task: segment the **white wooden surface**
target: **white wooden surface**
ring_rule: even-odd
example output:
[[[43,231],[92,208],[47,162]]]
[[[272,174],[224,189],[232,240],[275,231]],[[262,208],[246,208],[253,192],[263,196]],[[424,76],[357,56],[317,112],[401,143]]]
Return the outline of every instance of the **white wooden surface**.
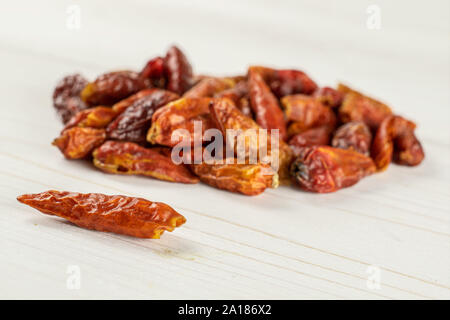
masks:
[[[450,128],[449,1],[267,1],[186,1],[15,1],[1,2],[0,19],[1,113],[0,124],[0,298],[268,298],[301,299],[305,298],[422,299],[450,298]],[[201,184],[193,186],[167,183],[140,177],[115,176],[101,173],[87,163],[65,160],[50,143],[61,129],[51,105],[51,94],[56,81],[65,74],[78,71],[92,78],[105,71],[125,68],[140,69],[148,58],[164,52],[172,42],[184,47],[198,73],[236,74],[244,72],[250,63],[305,69],[322,85],[333,85],[340,79],[390,103],[395,111],[418,122],[418,134],[426,151],[426,161],[418,168],[392,166],[384,173],[367,178],[354,187],[326,195],[309,194],[285,186],[256,197],[247,197],[217,190]],[[81,229],[57,219],[42,215],[14,200],[18,194],[44,191],[49,189],[131,195],[169,203],[187,218],[187,224],[172,233],[167,233],[159,240],[142,240]],[[381,30],[369,30],[366,26],[367,6],[375,3],[381,10]],[[67,7],[74,4],[81,9],[81,29],[66,28]],[[67,287],[67,267],[77,265],[81,272],[81,288],[72,290]],[[368,269],[371,265],[380,267],[381,289],[367,287]]]

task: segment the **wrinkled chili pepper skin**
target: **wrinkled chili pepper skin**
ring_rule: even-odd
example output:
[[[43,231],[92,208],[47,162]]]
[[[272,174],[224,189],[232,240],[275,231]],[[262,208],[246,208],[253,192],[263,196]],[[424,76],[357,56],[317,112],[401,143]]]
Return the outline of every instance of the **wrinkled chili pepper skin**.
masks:
[[[167,84],[166,89],[174,92],[181,95],[185,92],[191,87],[193,80],[193,75],[192,68],[186,57],[182,51],[175,46],[171,46],[173,47],[169,48],[164,59],[164,69],[167,80]]]
[[[98,77],[95,81],[88,84],[86,86],[81,93],[81,97],[85,103],[91,106],[104,105],[109,106],[149,86],[150,85],[148,80],[142,79],[138,73],[131,71],[117,71],[104,74]]]
[[[227,98],[231,99],[236,105],[238,103],[240,99],[248,95],[248,82],[245,80],[237,82],[234,86],[233,86],[227,89],[215,93],[214,97],[219,98]]]
[[[66,123],[74,116],[80,111],[85,109],[89,107],[83,102],[80,96],[81,92],[88,82],[85,78],[78,74],[74,74],[65,77],[59,81],[53,93],[53,105],[64,124]]]
[[[294,135],[315,127],[322,126],[327,126],[330,130],[333,130],[337,122],[335,114],[331,108],[325,106],[318,100],[312,97],[300,94],[283,97],[281,100],[285,113],[287,119],[293,122],[288,126],[288,136],[291,137]]]
[[[247,157],[252,152],[259,153],[259,148],[267,145],[267,140],[260,141],[259,136],[259,130],[260,128],[254,120],[246,116],[237,108],[232,100],[227,98],[217,98],[211,102],[209,106],[212,122],[215,128],[219,129],[228,145],[232,145],[236,148],[239,139],[242,136],[245,142],[245,156]],[[227,141],[227,129],[238,130],[243,130],[234,137],[234,141]],[[253,129],[253,132],[248,131]],[[269,134],[268,138],[270,138]]]
[[[182,138],[190,139],[192,145],[194,145],[194,122],[198,121],[202,123],[202,135],[198,138],[202,138],[204,133],[208,129],[213,128],[212,122],[209,113],[209,105],[212,100],[211,98],[204,98],[194,99],[182,98],[171,102],[159,109],[153,114],[151,127],[148,132],[147,137],[147,141],[153,144],[157,144],[172,147],[182,142]],[[178,139],[172,140],[172,133],[178,129],[183,129],[187,130],[188,136],[180,135]]]
[[[156,110],[170,102],[179,98],[177,94],[166,90],[154,88],[156,89],[150,89],[152,92],[135,101],[113,121],[107,127],[106,132],[109,139],[141,143],[145,143],[147,132],[151,125],[152,116]]]
[[[208,164],[204,162],[200,164],[193,164],[192,167],[194,173],[199,176],[201,181],[210,185],[216,188],[239,193],[249,196],[261,194],[267,188],[276,188],[278,185],[278,177],[277,173],[273,171],[269,165],[263,164],[237,164],[235,158],[233,164],[226,164],[224,159],[224,164]]]
[[[287,69],[276,69],[260,66],[251,66],[248,73],[255,72],[260,74],[268,85],[273,93],[279,98],[287,95],[300,94],[308,95],[313,93],[318,87],[316,83],[305,73],[299,70]]]
[[[284,96],[289,95],[300,93],[308,95],[313,93],[317,88],[317,84],[303,72],[298,70],[277,70],[275,74],[275,79],[270,83],[270,87],[276,96],[280,98]]]
[[[296,95],[285,96],[280,100],[284,108],[285,115],[288,120],[303,123],[303,127],[306,129],[319,125],[326,125],[334,120],[331,114],[333,113],[331,109],[325,106],[319,101],[312,97],[300,94]]]
[[[379,171],[382,171],[386,169],[391,161],[392,160],[398,164],[411,166],[415,166],[421,163],[425,156],[423,149],[419,141],[414,134],[414,132],[416,125],[412,122],[400,116],[390,116],[383,121],[378,129],[374,138],[371,150],[371,155]]]
[[[350,88],[340,83],[337,90],[345,95],[342,104],[339,109],[339,117],[342,122],[361,121],[365,123],[374,131],[377,129],[383,120],[392,114],[390,107],[372,98],[366,96],[361,93]]]
[[[335,132],[331,143],[332,147],[343,149],[353,150],[362,154],[369,156],[371,147],[372,135],[369,127],[365,123],[361,122],[350,122],[345,124],[338,128]]]
[[[399,136],[395,141],[395,145],[393,157],[393,162],[400,165],[411,166],[417,166],[422,162],[425,157],[425,153],[424,152],[421,144],[414,134],[405,134]]]
[[[336,90],[330,87],[322,87],[313,92],[313,97],[315,98],[323,104],[331,108],[335,108],[339,107],[342,103],[344,96],[345,95],[341,92]]]
[[[80,127],[74,127],[63,131],[60,136],[54,140],[52,144],[58,147],[67,159],[80,159],[88,157],[93,149],[103,143],[106,137],[105,129],[86,128]]]
[[[155,57],[147,62],[147,63],[140,73],[140,77],[145,81],[146,79],[150,81],[152,86],[159,88],[164,88],[166,81],[164,71],[164,58],[160,57]]]
[[[295,135],[290,139],[288,144],[294,149],[306,147],[324,145],[328,145],[330,141],[330,133],[331,135],[330,129],[326,126],[321,126],[309,129],[308,129],[300,133]]]
[[[215,98],[228,98],[232,100],[238,108],[244,115],[248,117],[253,118],[253,113],[251,109],[250,102],[248,95],[248,82],[245,80],[237,82],[235,86],[229,89],[220,92],[214,95]]]
[[[141,90],[134,94],[126,98],[121,100],[113,105],[112,108],[117,114],[121,114],[123,112],[131,105],[138,100],[154,92],[153,88],[147,88],[149,89],[145,89]]]
[[[250,104],[255,117],[256,123],[263,128],[269,130],[278,128],[280,137],[284,140],[286,136],[286,125],[283,112],[280,107],[277,99],[264,81],[263,77],[257,72],[250,70],[248,84],[249,88]]]
[[[245,142],[244,150],[246,159],[252,154],[257,155],[258,161],[264,161],[260,157],[260,148],[267,148],[266,156],[271,157],[273,156],[278,157],[279,166],[278,170],[279,180],[284,183],[289,180],[289,166],[292,160],[292,151],[286,143],[280,139],[278,142],[278,150],[275,150],[272,144],[270,132],[263,139],[259,131],[260,128],[257,123],[250,118],[246,116],[234,105],[233,101],[227,98],[216,98],[210,105],[210,112],[214,126],[220,130],[225,138],[227,144],[237,146],[240,138]],[[237,134],[234,141],[227,141],[227,129],[241,130],[241,133]]]
[[[69,129],[73,127],[85,127],[96,128],[100,129],[105,127],[116,117],[117,113],[110,107],[98,106],[99,107],[90,108],[79,112],[73,117],[67,123],[63,130],[63,131]]]
[[[157,179],[171,182],[190,183],[197,183],[199,180],[183,164],[177,165],[172,162],[170,155],[165,151],[159,149],[151,149],[142,147],[134,143],[128,142],[108,141],[93,151],[93,162],[95,166],[105,172],[118,174],[141,175],[152,177]]]
[[[193,98],[212,97],[216,94],[223,91],[231,88],[235,85],[235,81],[231,78],[216,78],[212,77],[210,78],[206,78],[197,83],[197,84],[188,90],[183,96],[185,98]]]
[[[186,218],[166,204],[159,202],[154,202],[141,198],[130,197],[119,195],[107,195],[95,193],[86,194],[71,192],[62,192],[53,190],[49,190],[38,194],[27,194],[17,197],[18,201],[34,208],[45,214],[57,216],[65,219],[80,227],[93,230],[116,233],[136,237],[158,239],[164,231],[172,231],[186,222]]]
[[[299,187],[307,191],[322,193],[334,192],[342,188],[348,187],[357,183],[360,179],[373,173],[376,171],[376,167],[372,159],[354,151],[334,148],[327,146],[314,146],[302,148],[300,155],[291,165],[291,175]]]

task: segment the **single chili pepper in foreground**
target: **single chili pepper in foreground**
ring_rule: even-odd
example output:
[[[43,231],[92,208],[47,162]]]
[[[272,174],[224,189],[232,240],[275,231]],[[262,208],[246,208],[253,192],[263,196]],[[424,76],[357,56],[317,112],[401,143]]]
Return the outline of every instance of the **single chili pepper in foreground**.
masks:
[[[200,177],[201,181],[217,188],[240,193],[250,196],[260,194],[267,188],[276,188],[278,185],[278,176],[269,165],[263,164],[237,164],[236,159],[232,159],[234,163],[227,164],[225,159],[223,164],[208,164],[204,162],[200,164],[193,164],[191,166],[195,174]]]
[[[147,132],[151,125],[152,117],[156,110],[170,102],[179,98],[178,94],[165,90],[153,88],[150,93],[135,101],[129,106],[113,121],[107,127],[106,132],[109,139],[119,140],[140,143],[145,143]]]
[[[353,150],[365,155],[369,156],[371,147],[372,135],[368,126],[365,123],[356,121],[347,123],[338,128],[335,132],[332,140],[331,145],[336,148]]]
[[[95,166],[104,171],[109,173],[135,175],[142,175],[152,177],[157,179],[171,182],[190,183],[198,183],[199,179],[192,174],[187,167],[182,164],[178,165],[172,162],[170,155],[160,150],[160,148],[151,149],[142,147],[134,143],[128,142],[108,141],[93,151],[93,162]]]
[[[209,113],[209,105],[212,100],[211,98],[202,98],[194,99],[182,98],[171,102],[160,108],[153,114],[151,127],[148,131],[147,137],[147,141],[153,144],[158,144],[166,146],[173,147],[186,139],[194,145],[195,141],[194,132],[194,122],[201,122],[202,132],[198,138],[201,140],[206,130],[212,128],[212,122]],[[177,139],[172,140],[172,133],[179,129]],[[182,134],[181,129],[186,134]]]
[[[186,57],[182,51],[176,46],[171,46],[168,50],[164,59],[164,69],[165,75],[167,79],[167,84],[166,89],[174,92],[181,95],[185,92],[191,87],[193,80],[193,75],[192,68]]]
[[[104,105],[109,106],[149,86],[150,84],[148,80],[142,79],[138,73],[131,71],[117,71],[104,74],[98,77],[95,81],[88,84],[86,86],[81,93],[81,97],[85,103],[91,106]]]
[[[368,125],[374,132],[377,129],[383,120],[392,114],[391,108],[379,101],[365,95],[342,84],[338,84],[338,91],[345,95],[342,104],[339,108],[339,117],[341,122],[361,121]]]
[[[79,159],[88,157],[93,149],[103,143],[106,137],[105,129],[86,128],[80,127],[74,127],[63,131],[59,137],[54,140],[52,144],[58,147],[67,159]]]
[[[66,123],[74,116],[80,111],[85,109],[89,107],[81,100],[80,94],[81,92],[88,82],[85,78],[78,74],[73,74],[65,77],[58,83],[54,91],[53,96],[53,103],[54,107],[62,120],[64,124]]]
[[[300,188],[309,191],[321,193],[333,192],[338,190],[355,184],[362,178],[375,172],[376,167],[372,159],[354,151],[334,148],[327,146],[314,146],[302,148],[299,157],[291,164],[291,175]]]
[[[78,226],[84,228],[93,230],[110,232],[142,238],[149,238],[158,239],[164,231],[172,231],[186,222],[185,218],[168,205],[160,202],[153,202],[140,198],[130,197],[119,195],[107,195],[95,193],[86,194],[71,192],[63,192],[52,190],[36,194],[27,194],[16,197],[18,201],[34,208],[46,214],[58,216],[68,220]]]
[[[286,125],[283,112],[280,107],[277,99],[273,94],[270,89],[264,81],[263,77],[257,72],[256,72],[251,69],[249,71],[249,77],[248,84],[249,88],[250,104],[255,116],[256,123],[263,128],[268,130],[275,129],[279,129],[279,136],[284,140],[286,136]]]
[[[377,131],[372,145],[371,156],[374,160],[379,171],[385,170],[388,166],[392,159],[398,164],[411,166],[415,166],[421,163],[425,156],[423,149],[419,141],[414,134],[416,124],[400,116],[390,116],[383,121]]]

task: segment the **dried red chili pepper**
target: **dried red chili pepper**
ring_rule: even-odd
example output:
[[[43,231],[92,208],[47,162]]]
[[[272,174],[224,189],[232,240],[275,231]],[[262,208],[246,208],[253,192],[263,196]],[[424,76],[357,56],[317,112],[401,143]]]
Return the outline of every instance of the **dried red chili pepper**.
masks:
[[[342,103],[344,96],[344,94],[330,87],[322,87],[313,92],[313,97],[315,98],[319,101],[326,106],[333,108],[335,108],[339,107]]]
[[[321,193],[335,192],[339,189],[351,186],[358,182],[362,178],[375,172],[376,168],[372,159],[354,151],[334,148],[327,146],[315,146],[302,148],[300,155],[291,165],[291,175],[300,188],[309,191]]]
[[[151,125],[152,116],[156,110],[170,102],[179,98],[177,94],[169,91],[155,88],[156,89],[148,89],[152,91],[143,97],[135,101],[129,106],[113,121],[107,127],[106,131],[108,138],[118,140],[140,143],[145,143],[147,132]]]
[[[248,95],[248,83],[246,80],[238,81],[235,86],[229,89],[220,92],[214,95],[215,98],[227,98],[231,99],[242,113],[246,116],[253,118],[253,113],[251,109],[250,102]]]
[[[164,69],[167,80],[167,89],[181,95],[185,92],[191,87],[193,80],[193,75],[192,68],[186,57],[182,51],[175,46],[171,46],[173,47],[169,48],[164,59]]]
[[[278,174],[281,182],[285,182],[289,177],[289,166],[292,160],[292,151],[286,143],[282,140],[276,141],[271,141],[271,136],[269,132],[264,136],[260,135],[259,127],[257,123],[250,118],[246,116],[234,105],[233,101],[227,98],[217,98],[210,105],[210,111],[214,126],[221,131],[228,145],[235,146],[235,155],[237,155],[237,147],[240,139],[244,142],[245,159],[254,156],[256,160],[265,162],[272,157],[278,157]],[[228,141],[227,129],[240,130],[234,138],[234,141]],[[269,159],[260,159],[265,155],[260,153],[260,148],[266,148],[266,152],[265,156]],[[274,149],[273,143],[278,143],[278,149]]]
[[[112,108],[117,114],[119,114],[123,112],[131,105],[138,100],[154,92],[153,88],[147,88],[149,89],[145,89],[141,90],[134,94],[126,98],[121,100],[113,105]]]
[[[201,181],[210,185],[216,188],[240,193],[251,196],[260,194],[267,188],[276,188],[278,185],[278,176],[269,165],[259,163],[257,164],[237,164],[235,159],[233,159],[234,163],[228,165],[224,159],[224,164],[208,164],[204,162],[200,164],[193,164],[192,167],[195,174],[200,177]]]
[[[86,86],[81,93],[81,97],[85,103],[90,106],[105,105],[111,105],[149,86],[150,84],[148,80],[142,79],[138,73],[131,71],[117,71],[104,74],[98,77],[95,81],[88,84]]]
[[[231,88],[235,86],[235,80],[232,78],[221,78],[209,77],[211,78],[206,78],[197,83],[197,84],[184,93],[183,98],[193,98],[212,97],[216,94],[220,92]]]
[[[142,147],[134,143],[128,142],[108,141],[93,151],[93,162],[95,166],[104,171],[109,173],[135,175],[142,175],[152,177],[161,180],[173,182],[188,183],[197,183],[199,180],[183,164],[177,165],[172,162],[170,155],[160,149],[151,149]]]
[[[295,150],[299,148],[307,147],[311,146],[328,145],[330,141],[330,128],[326,126],[321,126],[313,128],[305,130],[301,133],[294,135],[289,141],[289,146]]]
[[[302,71],[290,69],[275,69],[259,66],[251,66],[248,73],[255,72],[260,74],[268,85],[273,93],[279,98],[287,95],[300,94],[310,95],[318,88],[316,83],[307,75]]]
[[[425,157],[423,149],[420,143],[414,134],[416,124],[400,116],[390,116],[384,120],[379,127],[374,138],[371,151],[371,155],[379,171],[385,170],[388,166],[392,159],[397,163],[403,165],[414,166],[420,164]]]
[[[204,132],[213,127],[209,113],[209,105],[212,100],[211,98],[206,98],[192,99],[182,98],[171,102],[159,109],[153,114],[151,127],[148,132],[147,137],[147,141],[153,144],[157,144],[172,147],[182,142],[183,138],[189,139],[193,145],[195,141],[194,132],[194,122],[197,121],[201,122],[202,126],[202,134],[198,138],[202,139]],[[178,129],[183,129],[187,130],[188,136],[179,135],[179,139],[172,140],[172,133]]]
[[[145,80],[146,79],[150,80],[152,86],[159,88],[164,88],[166,83],[164,71],[164,58],[160,57],[156,57],[148,61],[146,65],[140,73],[140,77]]]
[[[259,134],[259,130],[260,128],[257,123],[250,118],[244,115],[235,105],[232,100],[225,98],[219,98],[212,101],[210,105],[209,105],[212,122],[216,128],[221,131],[225,140],[227,140],[227,130],[231,129],[236,130],[242,130],[234,137],[234,141],[226,141],[228,145],[236,147],[240,138],[245,142],[245,157],[248,157],[252,153],[258,155],[260,147],[265,146],[270,147],[267,143],[267,139],[260,141]],[[271,138],[269,134],[267,138]]]
[[[82,100],[80,96],[81,92],[88,82],[85,78],[78,74],[74,74],[65,77],[58,83],[53,93],[53,103],[54,107],[62,120],[64,124],[66,123],[75,115],[80,111],[85,109],[88,107]]]
[[[281,97],[298,93],[306,94],[310,94],[314,92],[317,88],[316,83],[303,72],[298,70],[277,70],[275,80],[271,82],[270,87],[277,97],[281,98]]]
[[[38,194],[27,194],[16,197],[18,201],[34,208],[45,214],[57,216],[68,220],[74,224],[80,227],[92,230],[110,232],[142,238],[149,238],[158,239],[164,231],[172,231],[186,222],[185,218],[168,205],[160,202],[154,202],[141,198],[130,197],[119,195],[107,195],[95,193],[84,194],[73,192],[62,192],[53,190],[49,190]]]
[[[339,84],[338,91],[346,95],[339,109],[339,117],[342,122],[361,121],[367,124],[372,130],[376,130],[384,119],[393,114],[392,113],[391,109],[386,105],[372,98],[366,96],[361,93],[350,88],[342,84]]]
[[[255,116],[256,123],[263,128],[270,130],[278,128],[280,137],[284,140],[286,136],[286,125],[283,112],[280,107],[277,99],[273,94],[270,89],[264,81],[262,76],[257,72],[251,69],[249,71],[249,77],[248,84],[249,88],[250,104]]]
[[[288,136],[291,137],[294,135],[315,127],[322,126],[327,126],[330,130],[333,130],[336,124],[336,117],[333,111],[328,107],[324,106],[321,102],[314,98],[306,95],[297,94],[283,97],[281,100],[287,120],[293,121],[288,128]]]
[[[87,128],[79,127],[74,127],[63,131],[60,136],[54,140],[52,144],[58,147],[67,159],[80,159],[89,156],[91,151],[105,140],[106,136],[104,129]]]
[[[98,107],[90,108],[79,112],[73,117],[67,123],[63,130],[63,131],[73,127],[78,127],[103,128],[105,127],[116,117],[117,113],[113,109],[109,107],[100,106]]]
[[[343,125],[336,130],[333,137],[331,145],[336,148],[353,150],[369,157],[372,138],[372,135],[368,126],[364,123],[355,121]]]

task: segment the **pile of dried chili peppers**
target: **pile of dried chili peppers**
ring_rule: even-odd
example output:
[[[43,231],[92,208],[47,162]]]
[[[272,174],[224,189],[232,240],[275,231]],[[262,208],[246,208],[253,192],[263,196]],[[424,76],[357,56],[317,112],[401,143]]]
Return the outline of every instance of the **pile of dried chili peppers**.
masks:
[[[415,123],[393,113],[390,107],[342,84],[336,88],[320,87],[304,72],[296,70],[281,70],[251,65],[246,75],[219,77],[195,75],[186,57],[179,48],[172,46],[164,56],[151,59],[140,72],[120,71],[103,74],[90,83],[79,74],[68,75],[60,81],[53,94],[54,106],[66,126],[53,142],[68,159],[92,159],[95,166],[107,173],[142,175],[171,182],[194,183],[201,181],[217,188],[249,195],[257,195],[269,187],[273,188],[292,181],[303,190],[322,193],[331,192],[355,184],[362,178],[378,171],[385,170],[391,161],[401,165],[414,166],[420,164],[424,157],[422,146],[414,134]],[[50,190],[42,193],[18,196],[18,200],[44,213],[64,218],[81,227],[145,238],[159,238],[164,231],[172,231],[187,220],[167,204],[124,196],[112,196],[94,193],[86,194]],[[211,132],[221,134],[218,146],[231,145],[223,161],[206,161],[202,156],[212,138]],[[194,155],[186,153],[184,147],[194,146]],[[269,156],[276,164],[263,162]],[[196,149],[200,151],[200,161],[196,161]],[[174,161],[174,153],[184,161]],[[220,150],[214,149],[214,158]],[[227,134],[234,129],[234,135]],[[173,152],[181,144],[182,148]]]
[[[105,73],[90,83],[79,74],[66,76],[57,86],[53,96],[54,106],[65,125],[59,137],[53,142],[68,159],[92,159],[95,166],[105,172],[121,174],[136,174],[173,182],[194,183],[201,181],[215,187],[248,195],[260,194],[267,188],[292,181],[303,190],[322,193],[331,192],[353,185],[364,177],[387,168],[390,162],[411,166],[417,165],[425,158],[422,146],[414,134],[415,123],[393,113],[389,106],[341,84],[337,88],[320,87],[304,72],[297,70],[282,70],[259,66],[251,66],[245,75],[219,77],[195,75],[186,57],[180,49],[173,45],[164,56],[151,59],[140,72],[120,71]],[[276,129],[279,137],[276,150],[279,164],[276,171],[263,161],[243,162],[224,161],[220,163],[194,162],[175,163],[171,154],[178,141],[173,140],[173,133],[180,128],[192,144],[204,149],[207,139],[203,134],[209,129],[220,130],[226,143],[235,138],[227,135],[226,130],[258,130],[262,128],[270,132]],[[244,157],[264,145],[269,153],[276,153],[266,137],[256,136],[257,142],[251,146],[244,145]],[[200,141],[194,130],[197,122],[201,124]],[[227,160],[236,156],[227,154]],[[183,158],[192,158],[184,153]]]

